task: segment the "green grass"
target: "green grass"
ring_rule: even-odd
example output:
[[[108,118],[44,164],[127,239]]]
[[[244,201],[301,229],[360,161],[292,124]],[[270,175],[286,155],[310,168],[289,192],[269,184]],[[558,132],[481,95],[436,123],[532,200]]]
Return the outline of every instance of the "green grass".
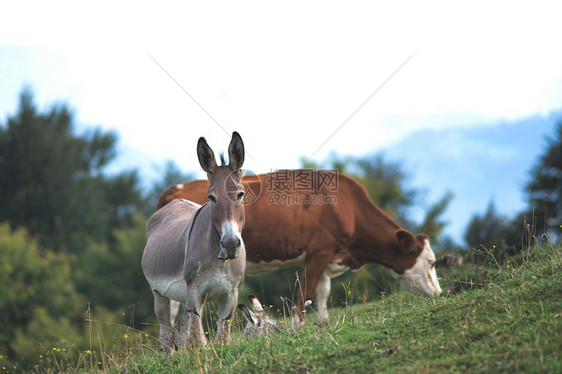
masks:
[[[352,304],[344,308],[330,309],[331,321],[326,327],[317,327],[314,322],[314,313],[310,313],[307,325],[297,332],[290,331],[263,338],[243,338],[241,330],[243,321],[238,317],[232,336],[232,344],[225,346],[210,345],[197,351],[183,352],[167,358],[158,351],[157,342],[141,333],[132,333],[112,352],[80,354],[81,363],[75,362],[45,365],[40,371],[55,372],[81,370],[92,371],[152,373],[171,372],[253,373],[264,372],[354,372],[413,372],[417,373],[452,372],[497,372],[562,373],[561,353],[562,331],[562,265],[561,246],[534,249],[527,252],[516,263],[494,264],[493,273],[486,272],[486,280],[478,287],[465,286],[471,282],[456,280],[461,289],[447,297],[432,299],[420,299],[402,291],[373,303]],[[453,284],[458,270],[447,273],[446,283]],[[291,324],[287,318],[283,324]]]

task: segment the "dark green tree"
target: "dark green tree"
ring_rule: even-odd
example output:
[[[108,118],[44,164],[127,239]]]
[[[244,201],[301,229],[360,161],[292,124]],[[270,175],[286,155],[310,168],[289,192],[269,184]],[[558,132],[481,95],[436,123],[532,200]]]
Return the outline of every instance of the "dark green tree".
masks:
[[[419,194],[418,190],[406,186],[408,176],[404,173],[400,162],[386,160],[384,154],[380,153],[372,156],[366,156],[358,159],[355,163],[357,170],[357,174],[355,177],[367,190],[371,199],[382,209],[403,225],[411,229],[414,224],[409,217],[408,211],[414,205]]]
[[[44,113],[40,113],[34,104],[31,90],[25,87],[20,96],[19,107],[16,114],[8,118],[7,124],[0,126],[0,221],[7,220],[15,227],[24,227],[34,236],[38,237],[42,247],[79,253],[88,239],[102,241],[111,237],[112,230],[128,226],[133,211],[142,205],[142,199],[137,187],[138,181],[135,173],[124,173],[108,178],[103,175],[104,168],[115,158],[116,134],[104,133],[100,129],[90,130],[82,135],[75,135],[72,112],[64,105],[55,105]]]
[[[121,230],[137,226],[135,219],[139,213],[147,204],[147,199],[143,197],[138,187],[140,183],[137,170],[131,171],[125,171],[119,174],[102,178],[100,188],[106,205],[105,210],[107,214],[105,222],[111,243],[115,241],[114,232]]]
[[[453,192],[447,192],[440,200],[429,207],[425,213],[423,221],[418,225],[414,231],[425,233],[431,237],[437,239],[441,234],[444,228],[447,224],[447,222],[443,221],[441,217],[453,197]],[[448,246],[442,245],[443,248],[449,248],[451,243]],[[444,242],[439,244],[446,244]],[[450,239],[446,240],[450,242]]]
[[[76,288],[82,294],[87,296],[87,300],[95,310],[100,307],[114,311],[119,311],[125,318],[119,322],[142,329],[140,323],[146,322],[153,312],[153,297],[142,271],[140,264],[143,250],[146,243],[146,219],[141,216],[136,216],[133,227],[114,231],[115,241],[100,243],[91,242],[78,260],[78,270],[76,276]]]
[[[497,215],[495,205],[492,200],[490,201],[486,211],[483,215],[474,214],[470,221],[465,234],[465,240],[470,247],[475,248],[482,246],[490,247],[498,241],[499,228],[503,219],[505,219]]]
[[[43,344],[43,353],[48,347],[59,346],[62,339],[70,340],[76,337],[78,333],[75,327],[67,329],[57,336],[48,335],[44,330],[50,330],[52,326],[35,321],[36,331],[29,326],[36,318],[39,312],[66,326],[75,326],[83,319],[81,314],[82,308],[81,299],[75,289],[71,279],[72,260],[67,254],[55,253],[40,248],[36,240],[31,239],[25,229],[11,230],[7,223],[0,223],[0,284],[2,284],[2,295],[0,299],[0,352],[11,357],[23,354],[15,345],[16,331],[19,338],[25,340],[24,336],[30,339],[35,337],[35,346],[28,348],[37,350]]]
[[[513,220],[498,213],[494,203],[490,201],[485,213],[481,215],[475,214],[469,222],[465,235],[465,240],[469,246],[480,260],[487,258],[493,255],[496,260],[502,260],[513,255],[521,250],[521,225],[517,223],[519,217]]]
[[[540,236],[545,233],[550,235],[551,239],[558,240],[562,238],[561,232],[562,222],[562,121],[560,121],[557,126],[554,136],[547,139],[547,147],[541,156],[536,166],[531,170],[531,180],[527,187],[529,194],[529,198],[532,212],[536,217],[536,233]]]

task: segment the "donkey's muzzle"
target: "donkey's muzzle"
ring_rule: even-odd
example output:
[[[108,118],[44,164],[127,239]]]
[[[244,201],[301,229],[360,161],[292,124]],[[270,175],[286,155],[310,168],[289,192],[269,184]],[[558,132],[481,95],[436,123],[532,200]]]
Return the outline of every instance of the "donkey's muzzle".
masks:
[[[226,260],[234,259],[239,256],[242,246],[242,242],[240,238],[234,235],[226,239],[221,240],[220,245],[220,251],[217,259]]]
[[[220,240],[220,250],[218,258],[224,261],[225,260],[234,259],[238,257],[243,246],[243,242],[240,234],[239,227],[238,223],[231,221],[229,221],[222,224],[222,232]]]

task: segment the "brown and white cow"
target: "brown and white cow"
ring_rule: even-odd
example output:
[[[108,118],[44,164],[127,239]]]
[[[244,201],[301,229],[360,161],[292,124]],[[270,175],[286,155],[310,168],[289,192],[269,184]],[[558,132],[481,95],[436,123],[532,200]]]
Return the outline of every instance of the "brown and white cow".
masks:
[[[246,274],[252,274],[297,265],[304,266],[297,306],[299,311],[305,311],[304,302],[316,296],[318,304],[318,321],[327,320],[327,300],[330,290],[330,279],[349,269],[357,269],[367,263],[378,263],[390,268],[394,278],[413,293],[424,296],[436,296],[442,292],[435,271],[435,255],[430,246],[429,236],[422,234],[414,235],[401,227],[370,200],[366,191],[357,181],[334,171],[282,170],[272,173],[243,178],[245,189],[246,224],[243,236],[247,253]],[[207,200],[208,181],[198,180],[174,186],[163,192],[159,198],[157,210],[178,197],[204,204]],[[304,313],[296,313],[294,327],[304,322]]]

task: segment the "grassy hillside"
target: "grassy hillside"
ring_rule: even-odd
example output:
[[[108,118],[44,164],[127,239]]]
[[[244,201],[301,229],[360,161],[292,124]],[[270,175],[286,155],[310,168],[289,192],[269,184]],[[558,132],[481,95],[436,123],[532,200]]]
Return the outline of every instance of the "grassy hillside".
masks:
[[[522,256],[517,264],[515,260],[502,264],[496,264],[493,272],[487,275],[486,283],[482,287],[469,289],[444,297],[426,300],[401,292],[373,303],[354,302],[351,294],[347,308],[331,309],[331,323],[322,329],[314,324],[314,313],[310,313],[309,324],[298,332],[289,331],[265,338],[244,338],[241,331],[243,323],[239,314],[234,327],[232,344],[224,347],[211,344],[196,352],[186,352],[167,357],[158,352],[157,343],[151,336],[129,330],[120,339],[120,344],[111,351],[105,351],[103,345],[79,354],[79,361],[66,359],[59,351],[45,358],[38,370],[56,372],[82,370],[93,371],[158,373],[165,372],[199,372],[228,373],[251,372],[434,372],[561,372],[562,313],[562,246],[531,249]],[[451,283],[456,280],[451,278],[443,282]],[[283,324],[290,324],[290,319],[284,319]]]

